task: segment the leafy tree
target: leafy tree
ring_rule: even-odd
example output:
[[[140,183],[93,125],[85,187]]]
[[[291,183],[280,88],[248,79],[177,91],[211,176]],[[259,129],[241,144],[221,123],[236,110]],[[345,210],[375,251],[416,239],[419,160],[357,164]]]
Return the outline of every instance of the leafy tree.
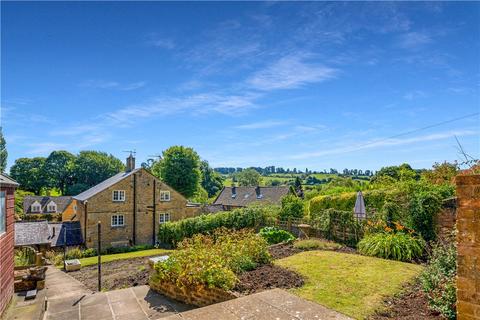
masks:
[[[153,174],[186,197],[189,198],[195,195],[199,187],[201,179],[200,162],[200,158],[196,152],[191,148],[180,146],[172,146],[163,152],[162,160],[154,165],[152,169]]]
[[[44,166],[47,158],[41,157],[37,157],[35,158],[21,158],[17,159],[10,169],[10,176],[14,179],[20,184],[22,189],[28,191],[33,192],[36,194],[40,194],[42,188],[46,186],[46,183],[44,173]]]
[[[8,154],[6,147],[6,142],[3,135],[2,129],[0,126],[0,172],[3,173],[5,169],[7,164],[7,160]]]
[[[34,193],[28,191],[20,190],[22,189],[17,189],[15,193],[15,200],[14,205],[15,209],[15,213],[18,218],[22,218],[24,216],[23,207],[23,201],[26,195],[34,195]]]
[[[303,200],[295,195],[290,194],[285,196],[282,199],[282,207],[280,213],[280,218],[282,219],[295,218],[301,218],[304,216],[305,208],[305,204]]]
[[[66,194],[67,187],[73,183],[73,173],[75,160],[75,156],[67,151],[53,151],[46,160],[44,167],[44,175],[46,178],[48,186],[53,188],[57,188],[61,190],[62,194]]]
[[[384,177],[389,177],[397,181],[402,181],[419,180],[419,174],[414,170],[413,170],[409,164],[405,163],[399,166],[392,166],[384,167],[377,171],[375,175],[372,179],[373,182]]]
[[[68,185],[66,191],[65,195],[77,195],[90,188],[91,186],[81,183],[76,183],[72,185]]]
[[[236,178],[240,186],[257,186],[261,184],[262,178],[260,174],[254,169],[252,168],[248,168],[236,174]]]
[[[452,183],[454,178],[458,173],[459,169],[458,164],[454,163],[442,162],[444,163],[435,163],[432,170],[425,171],[422,175],[422,178],[433,184],[439,184]]]
[[[74,161],[73,177],[76,184],[86,187],[83,191],[99,183],[124,170],[125,168],[122,162],[117,158],[104,152],[94,151],[81,151]],[[66,191],[70,194],[74,188],[70,188]],[[77,192],[81,189],[77,186],[75,191]]]
[[[208,194],[208,197],[211,197],[215,195],[222,189],[223,185],[223,178],[216,172],[210,167],[207,161],[202,161],[200,165],[200,169],[202,174],[201,186],[205,189]]]

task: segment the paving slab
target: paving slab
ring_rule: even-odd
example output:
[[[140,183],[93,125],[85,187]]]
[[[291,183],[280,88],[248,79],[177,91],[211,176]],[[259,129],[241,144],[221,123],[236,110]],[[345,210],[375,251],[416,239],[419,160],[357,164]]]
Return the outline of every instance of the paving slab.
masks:
[[[318,304],[303,299],[293,295],[284,290],[278,289],[273,289],[262,292],[197,309],[180,313],[164,319],[167,320],[192,319],[199,320],[222,319],[231,320],[262,320],[266,319],[287,320],[353,320],[351,318]]]

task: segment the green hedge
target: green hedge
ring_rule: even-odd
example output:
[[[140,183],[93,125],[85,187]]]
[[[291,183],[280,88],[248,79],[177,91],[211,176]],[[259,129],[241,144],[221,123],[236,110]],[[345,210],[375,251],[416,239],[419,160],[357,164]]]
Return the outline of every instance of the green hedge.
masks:
[[[353,211],[346,211],[331,209],[327,209],[325,210],[317,211],[311,216],[311,220],[314,227],[322,232],[323,237],[327,239],[332,240],[346,244],[355,246],[358,241],[360,240],[363,235],[363,223],[354,218]]]
[[[161,243],[175,246],[179,242],[186,238],[189,238],[196,234],[200,233],[205,234],[209,233],[218,228],[223,227],[231,229],[254,228],[264,225],[269,225],[273,224],[279,214],[280,208],[277,206],[257,206],[250,207],[200,216],[166,223],[161,226],[158,235]]]

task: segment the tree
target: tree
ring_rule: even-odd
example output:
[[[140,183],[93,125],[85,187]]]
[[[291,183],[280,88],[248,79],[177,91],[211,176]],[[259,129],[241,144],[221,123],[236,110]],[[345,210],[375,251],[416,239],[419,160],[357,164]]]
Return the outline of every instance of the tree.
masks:
[[[262,178],[260,174],[254,169],[252,168],[248,168],[236,174],[236,179],[238,182],[240,186],[257,186],[261,184]]]
[[[423,178],[433,184],[438,184],[453,183],[453,179],[458,173],[459,169],[458,164],[454,163],[442,162],[444,163],[435,163],[432,170],[427,171],[422,174],[422,178]]]
[[[8,154],[6,147],[6,142],[3,135],[2,129],[0,126],[0,171],[2,174],[5,170],[7,164],[7,160]]]
[[[200,158],[196,152],[191,148],[180,146],[172,146],[163,152],[162,160],[154,165],[151,172],[167,184],[186,197],[189,198],[195,195],[199,187],[201,179],[200,162]]]
[[[44,174],[46,182],[49,187],[56,188],[60,189],[63,195],[65,195],[67,191],[67,187],[73,184],[73,175],[75,160],[75,156],[67,151],[53,151],[46,160],[44,167]]]
[[[104,152],[94,151],[81,151],[74,161],[73,176],[75,183],[85,188],[83,191],[95,185],[124,170],[125,168],[122,162],[117,158]],[[68,188],[67,192],[71,194],[73,188]],[[75,192],[80,191],[80,188],[76,187]]]
[[[44,166],[47,158],[41,157],[34,158],[21,158],[17,159],[10,169],[10,176],[20,184],[22,189],[28,191],[33,192],[38,195],[41,191],[42,188],[46,186],[46,183],[44,173]]]
[[[303,200],[296,196],[292,194],[291,194],[284,196],[282,199],[282,209],[281,207],[280,217],[282,220],[290,218],[301,218],[304,216],[305,208],[305,204]]]
[[[223,178],[208,165],[210,164],[206,161],[202,161],[200,165],[200,169],[202,174],[201,186],[205,189],[209,198],[215,195],[222,189],[223,185]]]

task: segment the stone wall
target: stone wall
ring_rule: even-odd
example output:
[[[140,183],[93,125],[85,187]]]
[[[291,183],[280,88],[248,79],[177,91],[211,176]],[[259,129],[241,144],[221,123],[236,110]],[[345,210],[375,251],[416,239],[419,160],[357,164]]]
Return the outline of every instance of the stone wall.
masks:
[[[437,233],[440,239],[445,240],[455,240],[452,237],[452,233],[455,229],[456,221],[456,197],[443,201],[442,208],[440,212],[437,217]]]
[[[199,214],[200,208],[187,207],[187,200],[180,194],[156,178],[145,170],[140,170],[133,174],[91,197],[88,201],[86,211],[85,204],[78,202],[78,215],[84,234],[85,224],[85,210],[87,214],[87,230],[84,236],[86,247],[97,247],[97,224],[99,220],[102,225],[102,248],[114,246],[147,244],[154,245],[159,228],[159,213],[169,213],[172,221],[179,220]],[[121,213],[124,217],[124,227],[111,227],[111,216]],[[119,202],[112,201],[112,194],[114,190],[125,190],[125,201]],[[171,201],[160,201],[160,191],[170,191]],[[134,216],[134,178],[136,186],[136,208]],[[155,218],[153,211],[154,193],[155,191]]]
[[[457,271],[457,318],[460,320],[467,320],[480,319],[480,175],[472,175],[468,176],[460,176],[456,177],[457,193],[457,246],[458,250]]]
[[[217,288],[200,287],[193,289],[180,288],[175,284],[168,282],[151,281],[150,284],[151,289],[160,293],[172,299],[192,305],[201,307],[237,298],[237,296],[230,292]]]

